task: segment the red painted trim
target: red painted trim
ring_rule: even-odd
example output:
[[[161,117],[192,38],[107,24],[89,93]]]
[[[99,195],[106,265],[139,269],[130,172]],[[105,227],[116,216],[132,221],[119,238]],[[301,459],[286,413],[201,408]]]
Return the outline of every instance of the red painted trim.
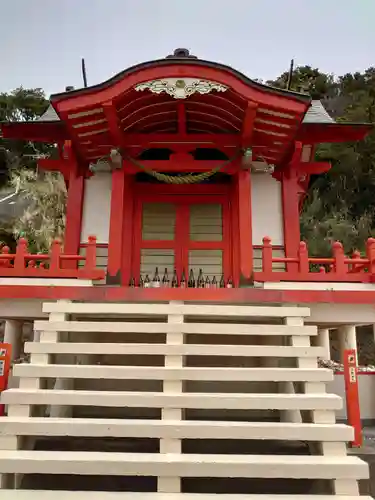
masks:
[[[64,245],[64,252],[68,254],[78,254],[80,245],[81,237],[82,213],[84,194],[84,176],[80,173],[78,164],[73,155],[72,146],[70,141],[65,141],[64,150],[67,154],[72,165],[70,173],[66,210],[66,221]]]
[[[112,100],[131,89],[136,85],[140,83],[152,80],[170,78],[186,78],[199,76],[202,79],[214,81],[225,85],[231,88],[231,90],[246,99],[259,103],[265,104],[271,107],[291,113],[304,114],[311,103],[298,101],[294,96],[286,96],[275,94],[256,88],[250,86],[226,70],[221,68],[205,67],[201,65],[189,64],[190,65],[178,64],[168,65],[167,61],[164,65],[153,67],[144,68],[129,74],[104,88],[89,90],[83,95],[74,95],[55,98],[54,103],[54,107],[59,113],[64,112],[76,112],[82,108],[99,106],[103,102]]]
[[[125,189],[125,174],[123,170],[113,170],[112,175],[111,202],[110,217],[109,242],[108,247],[108,258],[107,271],[109,276],[114,277],[120,272],[122,262],[123,228]],[[127,178],[126,182],[130,179],[131,178]]]
[[[184,153],[177,153],[179,154],[171,155],[170,160],[142,160],[143,167],[149,170],[153,170],[159,172],[203,172],[208,171],[223,165],[223,160],[218,161],[216,160],[194,160],[191,155]],[[123,160],[123,166],[127,174],[137,174],[143,171],[128,160]],[[226,173],[230,172],[234,169],[231,164],[227,164],[221,171]]]
[[[252,231],[251,188],[251,179],[249,171],[242,170],[237,174],[238,196],[239,230],[240,269],[242,277],[249,280],[252,276],[253,268],[253,262]]]
[[[265,290],[253,288],[211,289],[150,289],[102,286],[98,287],[56,287],[12,285],[0,285],[0,299],[31,299],[52,300],[67,299],[81,301],[122,301],[137,302],[150,301],[161,302],[173,300],[200,302],[211,301],[215,302],[248,304],[253,303],[289,303],[312,304],[316,303],[345,304],[355,305],[360,304],[374,305],[375,301],[375,291],[319,291],[305,290],[301,291],[291,290]]]

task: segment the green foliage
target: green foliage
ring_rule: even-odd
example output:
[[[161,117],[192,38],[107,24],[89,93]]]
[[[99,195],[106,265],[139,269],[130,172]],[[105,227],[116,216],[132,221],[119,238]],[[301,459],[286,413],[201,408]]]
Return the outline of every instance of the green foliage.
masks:
[[[21,234],[29,240],[31,251],[43,251],[48,248],[52,239],[56,237],[62,237],[65,223],[65,200],[66,194],[64,181],[60,174],[38,172],[37,165],[37,157],[53,154],[56,145],[50,144],[33,143],[29,141],[7,140],[0,137],[0,199],[1,197],[1,188],[7,188],[12,187],[19,190],[18,198],[25,202],[25,212],[21,217],[11,223],[1,221],[0,240],[6,241],[7,244],[11,244],[11,236],[18,238]],[[46,111],[49,102],[41,89],[25,89],[21,87],[9,93],[0,93],[0,121],[33,121]]]
[[[309,191],[301,215],[301,235],[309,244],[310,253],[314,255],[328,255],[333,241],[338,240],[343,242],[345,250],[349,253],[355,249],[364,250],[365,239],[375,234],[375,132],[371,132],[365,140],[357,143],[323,144],[317,150],[317,160],[323,160],[332,162],[332,168],[328,173],[311,179]],[[317,99],[321,99],[328,112],[339,122],[356,123],[375,122],[375,68],[370,68],[362,73],[348,74],[335,78],[309,66],[295,68],[292,79],[292,89],[305,91]],[[276,80],[268,83],[278,87],[285,88],[289,73],[285,73]]]

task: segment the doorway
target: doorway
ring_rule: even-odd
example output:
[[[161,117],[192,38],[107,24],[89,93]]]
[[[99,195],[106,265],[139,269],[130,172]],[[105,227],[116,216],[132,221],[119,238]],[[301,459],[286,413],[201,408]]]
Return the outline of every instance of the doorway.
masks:
[[[150,194],[138,193],[135,204],[134,233],[134,247],[132,267],[132,274],[136,282],[147,277],[152,281],[157,268],[161,280],[166,268],[171,281],[175,269],[179,282],[183,274],[187,280],[191,270],[196,281],[201,269],[205,280],[211,282],[215,279],[219,283],[222,277],[226,280],[232,277],[231,241],[230,230],[230,209],[228,197],[225,193],[218,194],[218,186],[205,186],[205,194],[196,194],[196,186],[167,186],[162,189],[165,193],[154,193]],[[155,184],[150,191],[157,191]],[[175,187],[180,193],[173,193]],[[194,194],[189,194],[192,190]]]

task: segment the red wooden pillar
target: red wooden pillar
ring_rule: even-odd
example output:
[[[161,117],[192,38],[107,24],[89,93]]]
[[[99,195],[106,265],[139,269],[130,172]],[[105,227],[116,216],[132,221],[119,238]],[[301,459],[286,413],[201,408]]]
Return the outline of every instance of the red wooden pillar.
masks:
[[[239,256],[240,278],[240,285],[250,284],[252,280],[253,270],[253,257],[252,234],[252,223],[251,200],[251,173],[247,170],[240,170],[235,176],[238,205],[238,226]]]
[[[64,150],[69,160],[70,166],[69,183],[68,187],[66,213],[66,221],[64,245],[64,253],[69,254],[79,254],[81,238],[81,234],[82,212],[84,192],[84,177],[82,172],[80,172],[79,165],[73,153],[70,141],[66,141],[66,145],[64,146]],[[72,261],[67,261],[64,267],[68,267],[71,265],[76,266],[76,262]]]
[[[131,254],[133,239],[133,176],[126,175],[124,169],[119,170],[114,170],[112,174],[112,187],[111,200],[110,223],[108,251],[107,280],[108,284],[119,284],[128,285],[131,275]]]
[[[284,237],[284,244],[286,257],[297,258],[300,240],[300,225],[299,202],[299,192],[297,175],[291,164],[288,170],[283,173],[281,182],[282,186],[283,227]],[[287,263],[287,271],[297,271],[298,267],[298,263]]]

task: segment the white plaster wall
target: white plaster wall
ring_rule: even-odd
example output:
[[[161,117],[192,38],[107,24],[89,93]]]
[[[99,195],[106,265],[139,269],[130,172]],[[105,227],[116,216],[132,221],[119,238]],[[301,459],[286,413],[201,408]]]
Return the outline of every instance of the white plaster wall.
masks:
[[[282,206],[281,191],[281,184],[269,174],[264,174],[258,173],[252,175],[251,180],[252,225],[252,229],[253,245],[261,245],[264,236],[270,236],[273,245],[284,245],[283,228]]]
[[[100,172],[85,180],[82,221],[81,238],[81,242],[87,242],[88,236],[92,235],[97,237],[97,243],[108,243],[109,236],[110,214],[112,179],[111,173],[107,172]]]

